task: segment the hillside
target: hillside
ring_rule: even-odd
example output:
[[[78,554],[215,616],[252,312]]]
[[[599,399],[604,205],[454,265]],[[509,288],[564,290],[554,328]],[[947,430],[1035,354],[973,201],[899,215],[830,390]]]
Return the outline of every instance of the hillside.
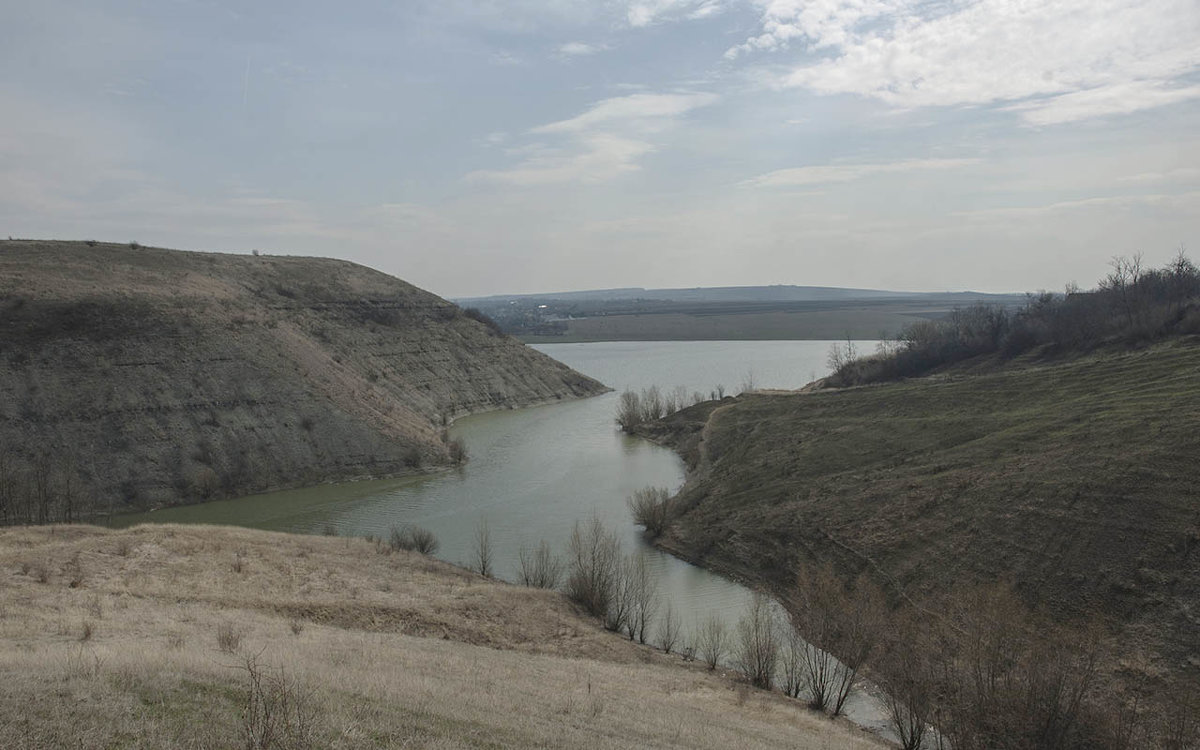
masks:
[[[1010,580],[1026,604],[1067,622],[1099,619],[1109,626],[1116,658],[1107,665],[1119,678],[1175,681],[1194,694],[1200,687],[1200,501],[1196,491],[1196,458],[1200,453],[1200,339],[1184,336],[1149,347],[1112,349],[1062,360],[972,361],[927,377],[879,385],[778,394],[752,394],[699,405],[638,429],[643,434],[678,447],[693,471],[677,502],[678,514],[661,543],[694,561],[787,591],[800,568],[815,561],[831,562],[845,578],[864,572],[909,601],[933,601],[958,587]]]
[[[605,387],[465,315],[459,307],[390,276],[347,262],[329,259],[196,253],[115,244],[0,241],[0,499],[0,514],[20,504],[37,521],[48,503],[66,517],[89,511],[153,506],[332,480],[389,475],[450,464],[460,456],[443,438],[443,427],[457,415],[597,394]]]
[[[0,529],[0,747],[19,749],[75,747],[176,748],[251,747],[307,748],[420,747],[668,748],[791,747],[868,750],[884,744],[842,722],[832,722],[775,693],[753,690],[729,677],[631,643],[578,614],[559,593],[500,584],[412,552],[387,554],[363,539],[299,536],[221,527],[141,526],[120,531],[75,526]]]

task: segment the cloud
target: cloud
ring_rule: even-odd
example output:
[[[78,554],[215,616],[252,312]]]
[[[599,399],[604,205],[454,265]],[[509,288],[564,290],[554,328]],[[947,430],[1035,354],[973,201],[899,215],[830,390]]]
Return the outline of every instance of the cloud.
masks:
[[[534,156],[513,168],[505,170],[481,170],[470,173],[467,177],[468,181],[499,183],[523,187],[529,187],[571,182],[590,183],[604,182],[640,169],[639,158],[655,150],[651,144],[604,133],[596,133],[580,138],[571,150],[556,150]]]
[[[697,20],[709,17],[723,11],[727,4],[721,0],[636,0],[627,3],[626,18],[631,27],[644,27],[663,20]]]
[[[800,87],[822,94],[856,94],[903,108],[1011,103],[1030,125],[1049,125],[1160,106],[1200,96],[1196,86],[1185,86],[1185,79],[1200,71],[1200,5],[1193,0],[1064,0],[1032,3],[1008,0],[752,0],[761,10],[761,32],[725,53],[731,60],[756,51],[782,50],[796,43],[820,59],[793,68],[776,81],[781,87]]]
[[[668,94],[646,94],[640,93],[599,101],[582,114],[570,119],[556,122],[534,128],[531,132],[537,134],[548,134],[578,132],[617,122],[644,121],[675,118],[697,108],[710,105],[718,99],[715,95],[704,93]]]
[[[1049,126],[1107,115],[1123,114],[1200,98],[1200,86],[1180,87],[1169,87],[1161,83],[1138,81],[1104,86],[1044,99],[1012,105],[1009,109],[1022,112],[1027,124],[1038,126]]]
[[[562,44],[558,49],[559,54],[569,57],[589,56],[608,49],[608,45],[598,44],[591,44],[575,41]]]
[[[1092,209],[1101,209],[1108,212],[1129,210],[1141,207],[1158,207],[1178,211],[1186,211],[1193,214],[1200,212],[1200,190],[1172,194],[1164,193],[1136,195],[1122,195],[1098,197],[1056,202],[1042,205],[1009,207],[953,212],[951,216],[974,221],[1007,221],[1036,219],[1053,214]]]
[[[753,178],[739,184],[744,187],[765,188],[796,187],[855,181],[872,175],[916,171],[953,169],[977,163],[976,159],[915,159],[888,163],[828,165],[820,166],[809,166],[776,170]]]
[[[558,145],[548,145],[541,140],[509,149],[510,155],[523,157],[523,161],[508,169],[474,171],[467,175],[468,182],[495,183],[526,187],[565,183],[600,183],[640,170],[640,159],[658,149],[649,138],[667,129],[692,110],[715,103],[717,96],[705,93],[682,93],[664,94],[638,93],[599,101],[575,117],[535,127],[528,131],[528,135],[546,138]]]

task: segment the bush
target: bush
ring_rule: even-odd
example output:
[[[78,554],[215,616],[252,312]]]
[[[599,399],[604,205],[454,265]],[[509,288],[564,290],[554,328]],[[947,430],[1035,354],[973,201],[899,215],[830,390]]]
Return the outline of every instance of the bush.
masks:
[[[724,623],[716,617],[710,617],[701,625],[698,637],[698,647],[701,658],[710,670],[715,670],[724,656],[728,645],[728,635]]]
[[[316,746],[316,723],[318,702],[312,692],[293,676],[289,676],[282,668],[274,672],[258,662],[256,656],[247,656],[241,666],[245,671],[249,682],[246,701],[243,709],[241,730],[244,747],[254,750],[265,750],[271,748],[304,748]]]
[[[390,531],[388,543],[388,548],[393,552],[402,550],[409,551],[415,551],[425,555],[433,555],[440,546],[435,535],[427,529],[417,526],[405,526],[401,527],[393,526]]]
[[[535,550],[530,551],[523,547],[519,551],[519,580],[522,585],[537,588],[552,589],[557,587],[562,577],[563,565],[562,560],[553,554],[546,542],[542,541]]]
[[[645,488],[635,492],[627,501],[635,523],[644,527],[648,535],[654,538],[660,536],[665,530],[672,516],[672,499],[669,491],[663,488]]]
[[[606,618],[620,588],[621,572],[621,547],[619,539],[615,534],[607,530],[596,517],[585,525],[576,521],[569,542],[566,591],[567,596],[592,616]]]
[[[766,689],[772,688],[779,653],[779,637],[772,600],[760,592],[755,592],[749,609],[738,623],[735,662],[740,673],[754,686]]]

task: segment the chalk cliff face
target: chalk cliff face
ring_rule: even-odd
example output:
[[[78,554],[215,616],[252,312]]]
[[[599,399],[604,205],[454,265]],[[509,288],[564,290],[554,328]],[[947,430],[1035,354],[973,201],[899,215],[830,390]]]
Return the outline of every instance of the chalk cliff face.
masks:
[[[465,315],[458,306],[388,275],[345,261],[313,258],[208,254],[100,243],[0,241],[0,496],[35,493],[39,476],[57,485],[56,496],[86,510],[173,503],[353,477],[390,475],[453,462],[442,428],[452,418],[470,413],[593,395],[605,390],[604,386]]]

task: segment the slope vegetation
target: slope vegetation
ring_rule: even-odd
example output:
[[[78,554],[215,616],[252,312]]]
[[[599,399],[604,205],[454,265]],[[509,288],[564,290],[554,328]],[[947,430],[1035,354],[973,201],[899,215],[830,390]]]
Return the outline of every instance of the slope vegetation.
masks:
[[[19,504],[36,522],[98,509],[136,507],[234,495],[269,488],[364,476],[382,476],[450,463],[458,457],[441,432],[449,420],[461,414],[597,394],[603,386],[465,315],[459,307],[392,277],[348,262],[326,259],[192,253],[114,244],[0,241],[0,513]]]
[[[777,694],[751,690],[717,673],[635,645],[581,616],[557,593],[500,584],[414,553],[385,551],[362,539],[298,536],[220,527],[142,526],[120,531],[73,526],[0,529],[0,746],[7,748],[113,747],[444,748],[550,747],[629,748],[821,747],[830,750],[868,750],[882,744],[843,723],[827,721]]]
[[[1064,620],[1101,620],[1110,626],[1122,665],[1136,655],[1149,675],[1200,686],[1200,500],[1196,492],[1196,458],[1200,452],[1200,340],[1184,337],[1142,348],[1099,353],[1059,362],[1016,361],[997,367],[974,362],[924,378],[878,385],[783,394],[754,394],[699,405],[639,429],[644,434],[678,446],[693,469],[663,543],[695,561],[785,590],[795,585],[797,571],[813,561],[830,562],[847,578],[865,572],[898,595],[918,602],[963,586],[1010,580],[1027,604]]]

